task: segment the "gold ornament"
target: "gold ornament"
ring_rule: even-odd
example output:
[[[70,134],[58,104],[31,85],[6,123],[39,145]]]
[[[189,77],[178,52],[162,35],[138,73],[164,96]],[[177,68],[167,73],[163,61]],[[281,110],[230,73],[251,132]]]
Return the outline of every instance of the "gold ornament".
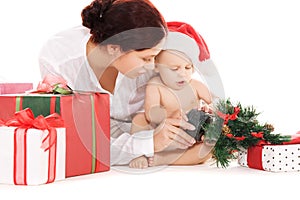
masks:
[[[270,124],[265,124],[264,127],[269,130],[271,131],[269,132],[273,132],[274,130],[274,126]]]
[[[222,128],[222,134],[226,135],[231,133],[231,129],[229,128],[230,127],[224,124]]]

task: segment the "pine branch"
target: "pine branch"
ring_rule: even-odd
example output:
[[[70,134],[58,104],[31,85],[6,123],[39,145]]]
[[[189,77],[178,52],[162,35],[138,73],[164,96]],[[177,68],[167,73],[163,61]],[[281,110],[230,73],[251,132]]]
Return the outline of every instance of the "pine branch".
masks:
[[[206,138],[211,139],[217,141],[214,147],[213,152],[213,157],[216,161],[217,166],[220,166],[224,168],[228,167],[230,163],[230,160],[237,158],[234,152],[246,149],[257,144],[261,141],[271,144],[282,144],[282,142],[286,142],[291,140],[290,136],[284,136],[280,134],[274,134],[272,133],[274,129],[272,125],[268,124],[260,124],[257,118],[260,115],[253,106],[247,106],[245,107],[238,103],[234,106],[229,99],[219,101],[216,107],[216,111],[214,114],[214,120],[209,124],[205,125],[204,129]]]

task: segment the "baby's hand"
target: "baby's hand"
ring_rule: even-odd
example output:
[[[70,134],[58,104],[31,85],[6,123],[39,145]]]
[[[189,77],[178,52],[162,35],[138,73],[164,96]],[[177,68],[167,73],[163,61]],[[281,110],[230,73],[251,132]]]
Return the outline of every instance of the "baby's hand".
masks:
[[[199,104],[199,106],[198,110],[200,110],[204,112],[209,113],[211,114],[213,111],[213,110],[210,105],[209,105],[203,101],[201,100]]]

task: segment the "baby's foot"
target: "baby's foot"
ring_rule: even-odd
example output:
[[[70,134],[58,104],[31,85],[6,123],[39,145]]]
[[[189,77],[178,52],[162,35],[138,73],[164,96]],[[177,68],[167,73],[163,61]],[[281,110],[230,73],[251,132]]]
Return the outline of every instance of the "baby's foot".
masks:
[[[148,162],[148,158],[144,156],[139,156],[141,157],[138,157],[130,161],[132,162],[129,163],[129,167],[132,168],[144,169],[148,167],[149,166]]]
[[[154,157],[148,157],[148,166],[150,167],[155,166],[154,159]]]

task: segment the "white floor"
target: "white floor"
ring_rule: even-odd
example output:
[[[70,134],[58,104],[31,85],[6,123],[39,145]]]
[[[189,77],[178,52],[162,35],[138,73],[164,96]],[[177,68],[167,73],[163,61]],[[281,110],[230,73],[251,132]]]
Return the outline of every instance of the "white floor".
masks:
[[[197,166],[166,166],[150,168],[143,170],[131,169],[127,167],[113,167],[110,171],[102,173],[73,177],[45,185],[33,186],[0,185],[0,199],[28,199],[33,200],[37,199],[41,200],[48,199],[94,199],[108,200],[135,199],[165,199],[169,200],[178,199],[201,199],[205,198],[214,199],[220,198],[225,199],[269,199],[273,198],[280,199],[299,199],[299,194],[300,186],[299,182],[300,178],[300,172],[283,172],[277,173],[251,169],[240,166],[234,161],[229,168],[224,169],[218,168],[211,163]]]

